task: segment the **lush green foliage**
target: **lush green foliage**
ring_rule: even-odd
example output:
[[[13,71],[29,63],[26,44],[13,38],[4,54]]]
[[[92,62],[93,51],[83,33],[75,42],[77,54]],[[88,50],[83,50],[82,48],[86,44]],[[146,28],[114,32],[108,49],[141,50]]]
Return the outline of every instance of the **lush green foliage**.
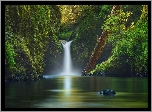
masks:
[[[61,48],[61,46],[59,42],[57,37],[61,18],[61,15],[59,10],[58,7],[54,6],[40,5],[8,5],[4,8],[6,9],[5,14],[5,23],[6,45],[5,43],[6,50],[5,48],[6,56],[6,62],[10,65],[8,69],[14,67],[15,71],[15,74],[22,73],[30,73],[27,75],[34,74],[38,74],[42,75],[43,72],[46,64],[46,61],[50,60],[50,58],[44,56],[48,53],[51,57],[52,55],[51,59],[56,57],[57,53]],[[13,54],[17,54],[16,56]],[[48,46],[51,45],[51,47]]]
[[[15,53],[12,45],[8,42],[6,42],[5,47],[6,54],[6,58],[8,61],[9,67],[11,68],[15,65],[14,56],[15,58]]]
[[[96,72],[103,71],[107,71],[111,73],[118,74],[119,69],[121,69],[121,72],[130,73],[127,71],[131,70],[130,71],[134,76],[135,74],[133,73],[140,73],[142,74],[148,71],[147,64],[148,66],[148,21],[147,17],[148,13],[149,12],[144,12],[144,8],[142,11],[141,19],[139,19],[136,23],[132,22],[130,26],[127,29],[125,25],[128,19],[128,17],[133,13],[131,12],[126,12],[120,11],[120,15],[116,17],[109,18],[104,25],[103,28],[107,27],[107,30],[111,30],[111,34],[109,36],[108,42],[111,42],[113,45],[112,55],[110,56],[108,60],[96,66],[95,70],[91,71],[91,73]],[[145,8],[145,6],[142,7]],[[144,17],[144,21],[143,19]]]
[[[129,71],[132,73],[136,72],[137,73],[147,72],[148,70],[147,66],[148,62],[148,12],[147,6],[129,5],[124,5],[122,10],[118,10],[119,16],[108,16],[112,8],[112,5],[46,5],[6,5],[5,9],[5,65],[6,75],[25,74],[31,75],[32,77],[37,74],[42,75],[42,74],[46,68],[52,69],[57,60],[61,59],[61,52],[62,48],[61,44],[58,40],[68,40],[69,38],[73,40],[71,48],[72,50],[72,57],[74,65],[80,67],[85,67],[94,48],[97,40],[97,37],[100,36],[103,29],[111,32],[108,39],[107,44],[112,44],[112,48],[111,55],[108,55],[109,58],[105,61],[101,63],[102,58],[101,56],[95,69],[91,73],[103,71],[111,73],[118,74],[119,71],[124,73]],[[105,56],[106,55],[107,51],[105,51]]]
[[[79,18],[78,18],[77,22],[78,26],[75,31],[75,36],[73,40],[73,45],[72,49],[73,61],[80,65],[81,63],[85,64],[81,66],[87,65],[86,64],[96,43],[97,37],[98,35],[99,37],[102,31],[101,28],[102,23],[103,25],[104,18],[106,15],[106,14],[110,13],[111,7],[113,6],[104,6],[98,5],[96,6],[90,6],[84,7],[81,13],[81,17]]]

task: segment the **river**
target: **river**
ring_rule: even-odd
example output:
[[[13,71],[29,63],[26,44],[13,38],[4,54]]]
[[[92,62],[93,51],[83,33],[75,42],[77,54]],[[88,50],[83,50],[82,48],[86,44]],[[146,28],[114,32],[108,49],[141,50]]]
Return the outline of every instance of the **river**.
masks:
[[[146,78],[134,77],[123,78],[125,77],[95,77],[69,76],[51,76],[53,77],[41,79],[40,81],[15,82],[5,82],[5,108],[148,108],[148,79]],[[103,89],[112,89],[116,91],[116,95],[114,96],[104,96],[97,93],[99,91]]]

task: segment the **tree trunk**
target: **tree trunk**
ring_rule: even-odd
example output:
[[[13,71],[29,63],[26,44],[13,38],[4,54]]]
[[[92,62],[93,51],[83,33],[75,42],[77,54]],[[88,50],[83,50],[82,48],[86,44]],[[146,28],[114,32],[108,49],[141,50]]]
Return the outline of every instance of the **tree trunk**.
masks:
[[[108,39],[108,33],[109,35],[110,31],[105,31],[103,28],[103,31],[100,37],[98,38],[97,36],[97,42],[95,47],[91,55],[88,63],[84,70],[82,72],[82,76],[86,74],[91,71],[94,67],[100,55],[103,50],[104,47],[106,43],[107,37]],[[117,15],[116,10],[120,10],[121,6],[122,5],[114,5],[111,12],[110,16],[114,16]]]

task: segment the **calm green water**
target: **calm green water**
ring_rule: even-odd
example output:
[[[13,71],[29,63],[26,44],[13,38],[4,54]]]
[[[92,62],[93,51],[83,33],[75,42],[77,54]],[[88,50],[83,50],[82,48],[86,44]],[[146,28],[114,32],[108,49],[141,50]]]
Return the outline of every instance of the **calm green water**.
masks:
[[[5,82],[5,108],[148,108],[148,79],[146,78],[129,78],[107,77],[91,77],[71,76],[60,76],[56,77],[43,79],[39,81],[33,82]],[[116,91],[116,96],[108,96],[110,97],[99,95],[97,92],[103,89],[112,89]]]

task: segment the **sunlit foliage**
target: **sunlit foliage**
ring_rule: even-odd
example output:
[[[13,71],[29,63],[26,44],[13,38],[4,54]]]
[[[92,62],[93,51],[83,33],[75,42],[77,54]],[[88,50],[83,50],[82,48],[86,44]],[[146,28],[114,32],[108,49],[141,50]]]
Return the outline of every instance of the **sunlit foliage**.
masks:
[[[6,5],[5,8],[5,32],[6,36],[5,43],[6,50],[5,48],[6,56],[6,61],[10,66],[6,69],[10,69],[12,66],[17,69],[15,70],[16,74],[20,73],[22,72],[32,76],[37,74],[42,75],[45,65],[45,61],[50,60],[50,58],[45,58],[45,53],[49,53],[52,58],[56,56],[57,50],[61,49],[61,46],[59,42],[57,37],[59,28],[59,26],[61,19],[61,15],[59,10],[57,6],[41,5]],[[51,50],[48,46],[48,44],[51,44]],[[13,54],[17,54],[16,56]],[[19,69],[22,68],[24,69]]]
[[[5,8],[5,67],[6,75],[25,74],[34,77],[34,75],[42,75],[46,67],[51,68],[57,60],[61,58],[62,47],[59,40],[68,40],[69,38],[73,40],[71,47],[72,59],[75,66],[82,67],[86,66],[88,60],[90,55],[96,44],[97,38],[100,36],[103,29],[107,30],[111,32],[107,40],[107,44],[112,44],[111,57],[109,54],[108,60],[97,64],[95,69],[91,73],[103,71],[118,74],[120,68],[124,73],[128,71],[133,74],[138,73],[148,72],[147,63],[148,65],[148,6],[144,5],[143,6],[135,5],[124,5],[122,9],[118,11],[120,12],[119,16],[114,16],[110,17],[109,15],[113,5],[6,5]]]
[[[136,22],[132,22],[130,26],[127,28],[126,29],[125,22],[127,22],[128,18],[132,13],[133,12],[123,12],[122,10],[120,16],[112,18],[109,18],[104,25],[107,29],[107,30],[111,30],[111,34],[109,36],[108,42],[110,42],[113,44],[113,48],[111,57],[106,61],[102,63],[97,65],[95,69],[91,73],[102,71],[109,71],[107,72],[118,74],[120,68],[121,70],[121,72],[128,72],[130,68],[130,73],[132,73],[132,75],[142,75],[148,72],[148,67],[147,69],[148,63],[148,9],[147,11],[148,7],[147,6],[143,6],[142,15],[141,13],[140,19],[135,23]],[[126,73],[121,73],[124,74]]]
[[[100,36],[101,32],[102,32],[101,27],[105,18],[106,14],[110,13],[111,9],[112,6],[93,5],[92,5],[90,6],[88,6],[84,7],[82,12],[81,13],[81,17],[79,17],[77,21],[78,25],[78,26],[75,31],[75,37],[73,39],[73,48],[72,46],[74,61],[79,62],[76,64],[80,64],[84,63],[83,67],[87,62],[96,43],[97,37],[98,36]]]

